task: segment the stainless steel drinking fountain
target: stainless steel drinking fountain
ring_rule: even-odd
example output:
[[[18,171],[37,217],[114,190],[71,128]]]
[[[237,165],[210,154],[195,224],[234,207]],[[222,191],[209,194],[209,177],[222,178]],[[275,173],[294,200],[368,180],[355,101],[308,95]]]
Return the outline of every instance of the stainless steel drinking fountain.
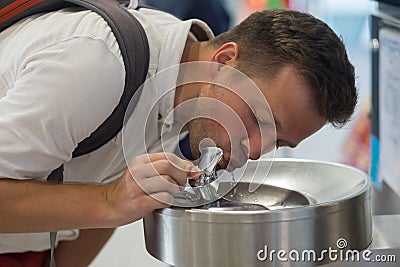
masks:
[[[271,160],[262,160],[249,162],[242,178],[235,188],[225,196],[224,200],[199,207],[191,208],[172,207],[155,211],[144,218],[145,239],[147,251],[156,258],[168,264],[178,267],[207,267],[308,266],[321,265],[330,260],[326,257],[321,257],[325,250],[362,250],[368,247],[372,240],[371,185],[368,175],[354,168],[339,164],[316,161],[292,159],[274,159],[270,171]],[[253,175],[264,175],[269,171],[266,181],[253,194],[246,191]],[[315,254],[316,260],[303,261],[301,257],[304,252]],[[287,258],[292,251],[298,251],[300,258],[294,262]],[[287,261],[277,260],[279,250],[285,251]]]

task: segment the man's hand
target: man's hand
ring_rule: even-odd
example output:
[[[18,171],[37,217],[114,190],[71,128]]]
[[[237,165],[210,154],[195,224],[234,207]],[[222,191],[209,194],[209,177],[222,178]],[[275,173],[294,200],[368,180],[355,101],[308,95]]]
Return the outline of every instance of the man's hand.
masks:
[[[181,159],[171,153],[157,153],[155,154],[141,155],[132,160],[131,164],[118,181],[108,187],[105,196],[110,212],[110,226],[117,226],[132,222],[142,218],[148,213],[156,209],[168,207],[173,202],[173,197],[179,190],[178,186],[184,186],[188,177],[197,178],[200,176],[200,170],[190,162]]]

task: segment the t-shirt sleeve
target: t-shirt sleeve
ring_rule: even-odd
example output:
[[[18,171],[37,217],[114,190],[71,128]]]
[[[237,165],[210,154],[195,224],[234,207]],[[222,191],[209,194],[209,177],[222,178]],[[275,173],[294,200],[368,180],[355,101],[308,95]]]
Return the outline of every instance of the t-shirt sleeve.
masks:
[[[102,40],[85,37],[80,37],[67,40],[47,47],[27,57],[17,72],[14,84],[0,100],[0,177],[15,178],[45,178],[55,168],[71,159],[72,153],[78,143],[90,135],[112,112],[119,101],[123,91],[125,73],[123,63],[109,48]]]

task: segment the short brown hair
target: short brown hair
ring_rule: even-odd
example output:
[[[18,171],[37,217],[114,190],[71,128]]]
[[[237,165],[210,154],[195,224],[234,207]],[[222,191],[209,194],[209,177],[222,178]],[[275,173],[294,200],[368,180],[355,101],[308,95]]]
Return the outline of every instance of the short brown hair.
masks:
[[[316,108],[320,115],[337,128],[341,127],[352,117],[357,101],[357,90],[355,86],[354,68],[348,59],[344,44],[328,25],[309,14],[287,9],[271,9],[256,12],[227,32],[220,35],[209,41],[209,45],[218,46],[228,42],[235,42],[239,44],[240,50],[237,69],[250,76],[266,77],[272,79],[283,67],[294,66],[311,90],[312,98],[315,102]]]

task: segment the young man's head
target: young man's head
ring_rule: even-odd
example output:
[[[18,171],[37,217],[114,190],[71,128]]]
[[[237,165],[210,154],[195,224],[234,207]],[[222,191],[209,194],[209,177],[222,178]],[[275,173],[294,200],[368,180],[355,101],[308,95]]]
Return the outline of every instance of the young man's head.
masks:
[[[256,12],[231,30],[218,36],[207,43],[199,60],[205,60],[236,68],[248,76],[259,88],[269,104],[276,126],[276,135],[275,146],[295,146],[302,140],[316,132],[326,123],[330,123],[339,128],[349,120],[354,111],[357,100],[357,92],[354,79],[354,68],[349,61],[343,44],[337,36],[326,24],[310,15],[290,10],[275,9]],[[197,119],[189,123],[191,146],[195,156],[198,156],[198,142],[205,138],[210,138],[225,151],[225,166],[229,160],[237,163],[232,168],[239,167],[248,158],[255,159],[272,148],[270,141],[263,140],[257,121],[251,120],[254,111],[236,95],[225,88],[214,86],[205,86],[201,89],[200,96],[218,99],[232,108],[242,120],[247,132],[247,137],[232,139],[221,125],[209,119]]]

